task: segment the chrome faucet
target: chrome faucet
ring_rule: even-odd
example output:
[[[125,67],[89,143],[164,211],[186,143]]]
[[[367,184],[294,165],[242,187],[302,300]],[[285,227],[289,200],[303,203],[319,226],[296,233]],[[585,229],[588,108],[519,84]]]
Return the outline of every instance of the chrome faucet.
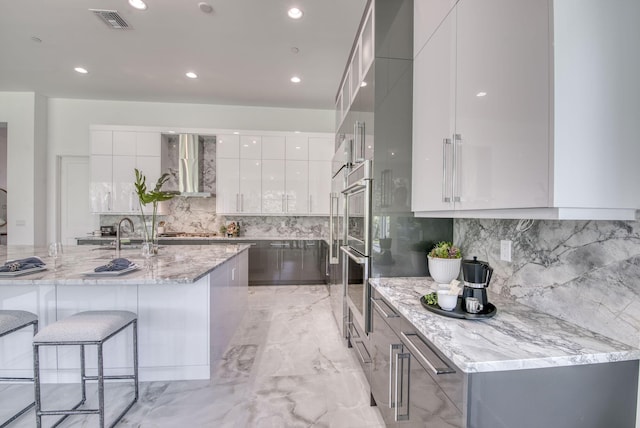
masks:
[[[135,231],[134,230],[134,226],[133,223],[131,219],[127,217],[123,217],[118,223],[116,233],[116,250],[119,251],[121,250],[121,226],[123,222],[127,221],[129,224],[131,228],[131,232]]]

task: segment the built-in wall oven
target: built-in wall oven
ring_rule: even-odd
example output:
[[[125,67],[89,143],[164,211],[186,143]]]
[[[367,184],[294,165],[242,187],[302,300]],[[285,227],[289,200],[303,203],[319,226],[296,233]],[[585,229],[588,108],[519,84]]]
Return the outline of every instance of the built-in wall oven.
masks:
[[[370,294],[368,282],[371,265],[370,259],[371,251],[371,206],[372,186],[371,161],[367,160],[354,167],[347,177],[347,186],[342,193],[345,197],[345,206],[346,216],[345,220],[346,236],[345,244],[341,248],[343,255],[343,281],[347,306],[351,315],[349,319],[353,322],[357,322],[359,327],[366,335],[369,331],[369,302]]]

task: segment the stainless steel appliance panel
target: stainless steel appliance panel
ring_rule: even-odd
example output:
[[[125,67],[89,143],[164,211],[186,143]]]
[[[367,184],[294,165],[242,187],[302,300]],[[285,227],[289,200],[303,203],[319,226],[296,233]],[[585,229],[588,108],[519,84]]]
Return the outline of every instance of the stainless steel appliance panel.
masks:
[[[370,268],[370,259],[347,246],[342,246],[341,250],[343,253],[343,262],[344,266],[343,271],[343,281],[347,306],[353,314],[353,316],[364,329],[365,335],[369,330],[369,300],[370,286],[368,283]]]

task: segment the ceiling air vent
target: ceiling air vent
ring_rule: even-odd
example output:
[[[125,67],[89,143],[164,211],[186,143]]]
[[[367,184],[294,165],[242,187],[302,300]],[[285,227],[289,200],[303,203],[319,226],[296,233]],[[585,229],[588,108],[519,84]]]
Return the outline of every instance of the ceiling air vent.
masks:
[[[123,17],[119,15],[117,11],[113,10],[89,9],[89,10],[111,28],[120,30],[125,29],[129,29],[131,28],[127,22],[125,21]]]

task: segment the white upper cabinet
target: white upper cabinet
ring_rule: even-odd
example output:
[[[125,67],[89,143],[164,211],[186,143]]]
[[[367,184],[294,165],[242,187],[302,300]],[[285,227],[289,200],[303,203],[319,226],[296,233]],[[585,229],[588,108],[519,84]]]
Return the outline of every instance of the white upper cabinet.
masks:
[[[243,213],[256,214],[261,213],[262,189],[261,185],[262,175],[262,161],[259,159],[240,159],[240,185],[239,208],[239,212]]]
[[[136,156],[136,132],[128,131],[113,131],[113,155],[122,156]],[[158,139],[158,145],[160,142]]]
[[[157,132],[136,132],[136,156],[155,157],[161,157],[161,133]]]
[[[453,210],[452,174],[453,170],[453,139],[455,107],[454,103],[455,85],[455,15],[451,14],[443,21],[439,30],[421,52],[414,60],[413,128],[412,171],[412,211]],[[438,64],[437,68],[431,64]]]
[[[263,136],[262,139],[263,146],[262,155],[262,159],[285,159],[285,136]]]
[[[266,159],[262,161],[262,212],[270,214],[281,213],[285,212],[285,159]]]
[[[416,47],[414,62],[413,173],[412,209],[420,216],[523,218],[633,219],[640,204],[640,194],[629,184],[640,182],[640,170],[634,165],[640,157],[639,133],[640,123],[630,112],[640,112],[639,82],[640,59],[633,41],[640,40],[640,30],[631,17],[640,16],[640,3],[634,0],[621,0],[613,8],[595,0],[575,1],[517,0],[461,0],[447,13],[452,2],[434,1],[414,2],[416,22],[414,29],[416,44],[426,41],[423,47]],[[438,9],[442,12],[429,14],[428,9]]]
[[[309,187],[308,186],[309,180],[308,176],[309,172],[309,166],[308,161],[294,160],[287,160],[285,164],[285,186],[286,190],[285,199],[285,212],[288,214],[306,214],[309,212],[308,205]],[[330,193],[326,193],[327,200]]]
[[[362,27],[362,31],[359,37],[360,51],[360,74],[359,85],[367,73],[375,57],[374,45],[375,39],[375,31],[373,15],[374,15],[374,2],[371,2],[364,25]]]
[[[286,159],[291,160],[305,160],[305,161],[309,159],[309,148],[308,137],[304,136],[293,136],[289,137],[286,137]]]
[[[236,213],[240,212],[240,180],[239,159],[223,158],[218,157],[216,165],[216,212],[219,214],[232,213]]]
[[[261,159],[262,153],[262,140],[260,136],[240,136],[240,159]]]
[[[104,130],[91,130],[91,175],[90,196],[92,211],[96,213],[116,213],[123,214],[140,213],[140,208],[134,186],[135,178],[135,168],[140,169],[147,179],[147,187],[152,188],[160,175],[161,161],[160,155],[161,141],[161,136],[159,132],[147,132]]]
[[[239,159],[240,155],[240,137],[237,135],[216,135],[216,158],[232,158]]]
[[[113,131],[97,130],[92,130],[90,133],[90,155],[113,155]]]
[[[419,0],[414,2],[414,36],[413,41],[414,57],[420,52],[426,43],[456,4],[458,0]]]
[[[331,180],[329,178],[331,174],[331,161],[320,161],[310,160],[308,166],[309,188],[309,214],[327,215],[329,212],[329,205],[330,201],[329,196],[331,192]]]

